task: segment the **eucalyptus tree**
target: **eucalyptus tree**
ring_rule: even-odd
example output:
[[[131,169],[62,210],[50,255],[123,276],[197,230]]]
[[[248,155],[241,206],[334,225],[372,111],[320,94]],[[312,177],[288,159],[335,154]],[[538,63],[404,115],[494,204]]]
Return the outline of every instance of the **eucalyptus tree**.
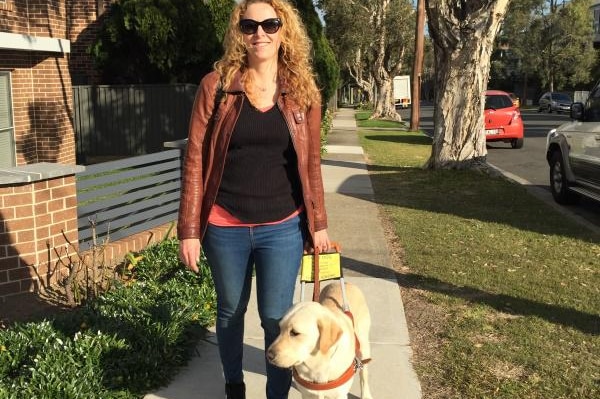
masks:
[[[487,154],[483,118],[483,94],[486,88],[489,75],[491,54],[494,46],[494,40],[504,18],[510,0],[426,0],[429,32],[434,45],[435,79],[435,87],[434,134],[431,154],[426,167],[435,168],[474,168],[484,163]]]
[[[319,0],[318,5],[323,11],[326,24],[326,35],[330,41],[342,66],[346,68],[359,86],[368,93],[374,104],[375,108],[371,118],[387,118],[400,120],[399,114],[395,111],[392,88],[393,77],[406,68],[407,58],[412,54],[414,35],[415,15],[411,0]]]

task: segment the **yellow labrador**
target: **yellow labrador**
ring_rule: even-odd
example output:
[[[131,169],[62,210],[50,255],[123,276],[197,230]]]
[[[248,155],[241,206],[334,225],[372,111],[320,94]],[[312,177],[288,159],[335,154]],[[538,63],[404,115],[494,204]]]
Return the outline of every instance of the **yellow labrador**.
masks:
[[[354,285],[346,283],[346,294],[354,322],[343,310],[343,302],[340,282],[328,284],[321,292],[319,302],[302,301],[296,304],[289,310],[280,322],[281,333],[267,351],[267,357],[270,362],[278,367],[287,368],[293,367],[296,381],[303,399],[346,399],[352,384],[355,365],[360,367],[361,399],[372,399],[368,381],[368,373],[366,364],[361,364],[362,360],[370,359],[369,333],[371,321],[365,299],[361,291]],[[359,351],[355,350],[358,342]]]

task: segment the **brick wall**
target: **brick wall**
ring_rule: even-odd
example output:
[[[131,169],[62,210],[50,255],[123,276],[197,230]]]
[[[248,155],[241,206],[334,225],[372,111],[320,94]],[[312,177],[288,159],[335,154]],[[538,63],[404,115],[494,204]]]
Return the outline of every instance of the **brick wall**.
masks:
[[[67,0],[7,0],[6,5],[0,8],[0,31],[25,34],[33,36],[38,36],[58,38],[67,38],[66,12],[67,8]]]
[[[77,235],[75,180],[73,176],[10,186],[0,186],[0,297],[21,292],[34,291],[40,283],[45,286],[53,282],[56,272],[57,256],[53,248],[63,248],[66,242],[62,234],[63,231],[70,242],[77,243]]]

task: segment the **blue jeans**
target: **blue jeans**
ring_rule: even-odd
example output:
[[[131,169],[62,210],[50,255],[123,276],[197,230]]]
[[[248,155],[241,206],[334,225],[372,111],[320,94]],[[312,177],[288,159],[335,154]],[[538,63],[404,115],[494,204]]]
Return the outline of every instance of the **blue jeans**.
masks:
[[[216,330],[220,356],[226,383],[238,383],[243,381],[242,361],[243,351],[244,317],[250,296],[253,267],[255,267],[258,311],[265,337],[265,348],[269,347],[279,333],[279,322],[287,310],[292,306],[294,290],[302,255],[305,235],[305,223],[303,217],[298,216],[284,222],[274,225],[251,227],[221,227],[209,225],[203,241],[202,246],[214,279],[217,296],[217,313]],[[286,399],[291,385],[291,371],[273,366],[265,358],[267,379],[266,390],[268,399]]]

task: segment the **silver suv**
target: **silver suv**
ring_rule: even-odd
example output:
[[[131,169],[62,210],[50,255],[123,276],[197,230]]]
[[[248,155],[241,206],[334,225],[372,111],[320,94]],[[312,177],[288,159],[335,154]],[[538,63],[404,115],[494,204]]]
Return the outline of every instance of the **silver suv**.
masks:
[[[558,203],[567,204],[575,202],[579,196],[585,196],[600,201],[600,81],[591,91],[585,104],[577,102],[572,104],[570,111],[571,121],[551,130],[547,137],[547,152],[546,157],[550,167],[550,186],[553,197]]]

